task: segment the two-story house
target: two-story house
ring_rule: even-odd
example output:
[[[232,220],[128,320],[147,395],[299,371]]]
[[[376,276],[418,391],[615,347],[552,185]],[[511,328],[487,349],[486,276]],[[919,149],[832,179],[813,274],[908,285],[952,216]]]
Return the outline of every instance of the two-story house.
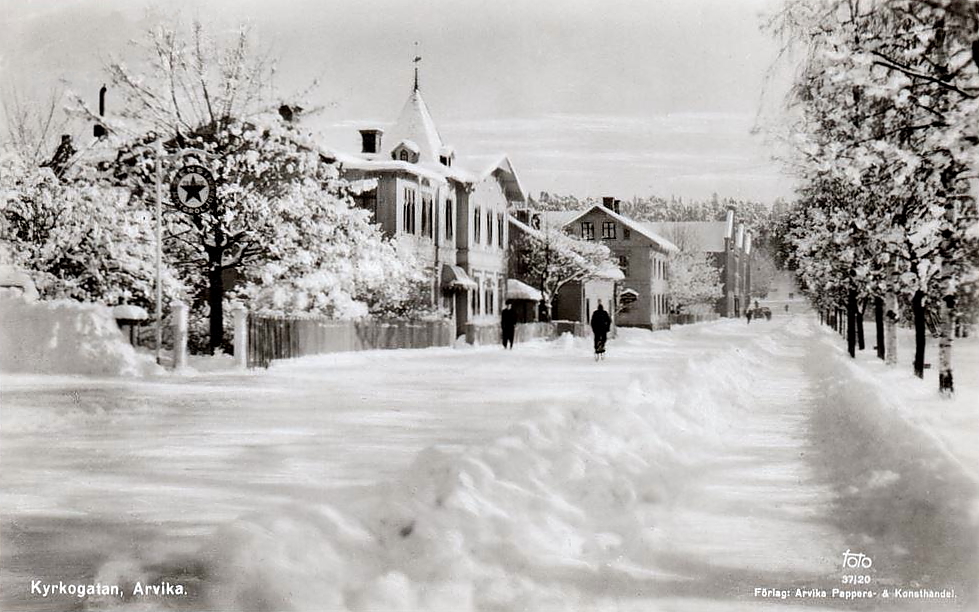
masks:
[[[610,249],[624,276],[619,283],[614,306],[617,325],[661,329],[669,326],[668,258],[677,249],[671,242],[642,224],[620,214],[617,199],[605,197],[601,206],[597,204],[583,211],[559,211],[542,213],[543,222],[549,225],[562,227],[566,231],[583,239],[601,241]],[[563,304],[558,309],[567,307]]]
[[[525,193],[507,155],[461,158],[441,138],[416,83],[394,126],[386,131],[374,127],[360,130],[363,150],[358,154],[336,154],[343,176],[350,180],[374,179],[377,187],[359,196],[359,204],[370,210],[385,233],[398,241],[402,248],[413,248],[424,265],[430,280],[430,302],[456,320],[457,334],[472,333],[471,326],[497,326],[505,290],[508,237],[507,210],[511,204],[521,205],[526,201]]]

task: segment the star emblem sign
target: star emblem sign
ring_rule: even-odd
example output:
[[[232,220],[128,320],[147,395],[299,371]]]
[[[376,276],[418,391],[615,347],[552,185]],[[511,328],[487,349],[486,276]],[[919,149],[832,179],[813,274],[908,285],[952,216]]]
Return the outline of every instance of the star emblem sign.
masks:
[[[171,201],[176,208],[188,214],[197,215],[215,207],[216,203],[216,195],[215,182],[211,173],[207,168],[192,163],[177,170],[170,184]]]
[[[189,203],[191,200],[195,200],[203,204],[205,198],[200,193],[209,186],[203,181],[199,175],[193,174],[190,176],[190,180],[182,184],[181,188],[184,192],[183,202]]]

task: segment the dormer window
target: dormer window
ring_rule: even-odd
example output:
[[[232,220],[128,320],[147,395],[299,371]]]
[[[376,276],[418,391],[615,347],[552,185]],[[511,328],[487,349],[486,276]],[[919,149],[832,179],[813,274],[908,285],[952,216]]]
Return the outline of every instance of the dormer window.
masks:
[[[444,166],[451,167],[454,159],[455,155],[454,149],[450,146],[447,145],[442,147],[439,152],[439,163]]]
[[[420,150],[417,144],[410,140],[406,139],[398,143],[391,152],[392,159],[412,163],[417,163],[419,160]]]

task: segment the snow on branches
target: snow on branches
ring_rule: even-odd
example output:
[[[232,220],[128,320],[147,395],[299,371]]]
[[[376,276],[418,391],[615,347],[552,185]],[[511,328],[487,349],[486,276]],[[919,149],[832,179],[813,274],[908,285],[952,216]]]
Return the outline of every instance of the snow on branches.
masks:
[[[608,247],[598,242],[582,240],[553,226],[531,233],[524,232],[512,240],[512,249],[521,259],[521,266],[527,278],[535,281],[542,293],[549,310],[562,287],[572,282],[584,282],[600,278],[621,280],[623,275],[615,262]]]
[[[976,240],[967,231],[978,222],[973,194],[979,150],[979,72],[973,50],[978,38],[975,0],[832,0],[789,0],[772,25],[793,47],[802,42],[804,58],[789,101],[798,120],[785,132],[795,154],[788,161],[803,183],[795,256],[801,276],[817,302],[829,304],[852,292],[855,300],[892,294],[913,305],[920,343],[914,365],[918,374],[923,367],[924,310],[943,311],[947,325],[955,315],[954,300],[975,292]]]

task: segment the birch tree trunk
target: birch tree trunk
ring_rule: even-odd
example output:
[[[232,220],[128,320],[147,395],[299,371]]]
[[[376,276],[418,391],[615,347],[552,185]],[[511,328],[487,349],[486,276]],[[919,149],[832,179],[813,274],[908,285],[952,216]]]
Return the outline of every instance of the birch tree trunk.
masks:
[[[896,295],[890,294],[887,299],[888,307],[884,316],[885,320],[885,363],[889,366],[896,366],[898,353],[896,331],[898,315],[898,303]]]
[[[939,347],[939,389],[941,394],[946,397],[950,397],[954,394],[952,364],[952,348],[954,320],[954,296],[946,296],[942,310],[942,324]]]

